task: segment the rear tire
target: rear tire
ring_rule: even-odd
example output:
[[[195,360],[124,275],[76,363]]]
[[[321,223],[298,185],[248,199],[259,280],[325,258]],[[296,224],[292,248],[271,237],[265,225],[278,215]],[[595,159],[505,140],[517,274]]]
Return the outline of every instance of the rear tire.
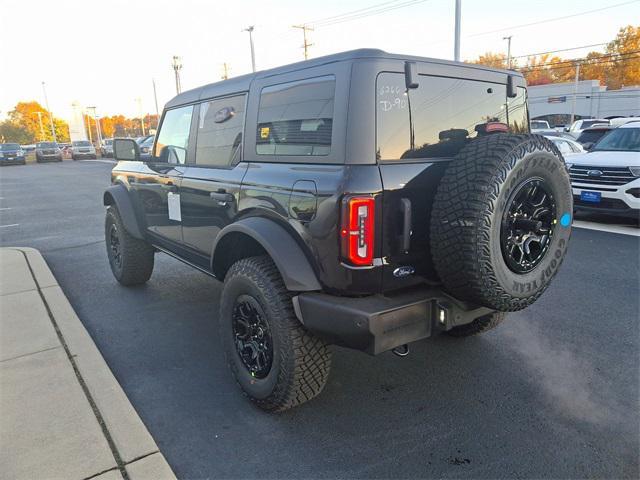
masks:
[[[293,313],[292,294],[287,290],[276,266],[267,255],[242,259],[232,265],[225,278],[219,318],[222,336],[228,364],[236,381],[248,398],[257,406],[267,411],[282,411],[309,401],[322,391],[329,375],[331,360],[331,352],[327,344],[307,331]]]
[[[109,263],[114,276],[122,285],[129,286],[142,284],[148,281],[153,271],[155,250],[148,242],[134,237],[127,232],[115,206],[109,206],[106,213],[105,226],[105,239]]]
[[[495,312],[476,319],[468,324],[454,327],[446,332],[449,335],[457,338],[479,335],[496,327],[505,319],[506,315],[504,312]]]
[[[448,166],[436,194],[431,219],[431,249],[436,270],[446,289],[456,298],[499,311],[516,311],[533,304],[546,289],[557,272],[564,258],[570,237],[573,206],[572,192],[568,172],[561,154],[552,142],[539,135],[492,134],[469,143]]]

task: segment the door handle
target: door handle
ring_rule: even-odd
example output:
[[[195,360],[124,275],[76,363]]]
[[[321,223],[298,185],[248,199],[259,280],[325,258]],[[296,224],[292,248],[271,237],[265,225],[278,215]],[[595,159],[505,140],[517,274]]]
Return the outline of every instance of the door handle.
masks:
[[[219,205],[223,206],[234,201],[234,197],[231,193],[223,192],[225,191],[217,192],[210,192],[210,198],[217,201]]]

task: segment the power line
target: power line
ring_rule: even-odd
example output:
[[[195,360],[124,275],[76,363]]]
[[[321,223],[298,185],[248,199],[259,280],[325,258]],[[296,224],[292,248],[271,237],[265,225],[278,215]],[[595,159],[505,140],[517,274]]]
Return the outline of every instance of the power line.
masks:
[[[331,20],[313,22],[309,22],[312,26],[319,28],[359,19],[371,16],[406,7],[411,6],[429,1],[430,0],[409,0],[395,5],[391,5],[375,9],[370,9],[364,12],[358,13],[349,12],[344,14],[338,18]]]
[[[566,60],[555,62],[551,62],[522,67],[518,71],[525,71],[551,66],[557,67],[562,65],[572,67],[578,62],[588,65],[592,65],[611,62],[626,61],[634,59],[637,57],[628,58],[630,55],[634,55],[640,53],[640,50],[629,51],[631,52],[620,53],[604,54],[598,57],[591,59],[583,58]],[[612,58],[617,57],[619,58]]]
[[[393,3],[397,3],[404,0],[392,0],[377,4],[367,7],[340,14],[335,15],[321,18],[306,22],[303,23],[306,25],[316,25],[320,23],[324,23],[326,21],[335,19],[357,13],[362,12],[376,8]]]
[[[568,48],[536,53],[526,54],[525,55],[513,56],[510,58],[518,58],[533,57],[542,55],[546,54],[562,52],[575,50],[594,47],[606,45],[610,42],[606,42],[604,43],[594,44]]]
[[[589,14],[626,5],[636,3],[640,0],[632,0],[629,1],[596,9],[580,12],[574,14],[551,18],[534,22],[508,27],[477,33],[467,36],[468,38],[485,35],[493,33],[502,32],[506,30],[510,30],[532,26],[566,19]]]

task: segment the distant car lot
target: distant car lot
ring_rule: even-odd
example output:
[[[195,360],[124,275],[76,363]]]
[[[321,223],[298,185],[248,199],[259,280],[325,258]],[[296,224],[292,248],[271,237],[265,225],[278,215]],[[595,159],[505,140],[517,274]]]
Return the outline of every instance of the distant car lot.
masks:
[[[637,285],[640,281],[640,237],[575,228],[567,259],[554,285],[533,308],[511,316],[501,327],[486,336],[459,343],[441,335],[413,346],[411,355],[403,359],[387,354],[377,359],[336,347],[333,373],[325,394],[301,409],[274,416],[264,414],[246,403],[229,378],[219,341],[216,315],[220,283],[166,256],[158,255],[156,270],[146,287],[123,289],[112,278],[105,255],[102,192],[109,182],[110,163],[92,160],[1,169],[0,178],[0,228],[0,244],[39,247],[69,299],[179,478],[221,477],[226,478],[406,478],[410,477],[475,478],[581,478],[585,477],[638,478],[639,420],[637,415],[639,354]]]

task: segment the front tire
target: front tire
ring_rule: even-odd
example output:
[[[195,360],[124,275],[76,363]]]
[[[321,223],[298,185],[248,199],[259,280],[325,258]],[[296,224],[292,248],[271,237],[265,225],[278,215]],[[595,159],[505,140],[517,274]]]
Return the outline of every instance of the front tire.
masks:
[[[225,278],[221,301],[219,321],[228,364],[235,379],[245,394],[257,406],[267,411],[282,411],[309,401],[321,392],[325,385],[330,371],[331,352],[327,344],[307,331],[298,320],[293,312],[292,295],[286,288],[277,268],[268,256],[245,258],[233,264]]]
[[[147,242],[134,237],[127,232],[115,206],[109,206],[106,213],[105,226],[105,239],[109,263],[114,276],[122,285],[129,286],[142,284],[149,280],[153,270],[155,249]]]

